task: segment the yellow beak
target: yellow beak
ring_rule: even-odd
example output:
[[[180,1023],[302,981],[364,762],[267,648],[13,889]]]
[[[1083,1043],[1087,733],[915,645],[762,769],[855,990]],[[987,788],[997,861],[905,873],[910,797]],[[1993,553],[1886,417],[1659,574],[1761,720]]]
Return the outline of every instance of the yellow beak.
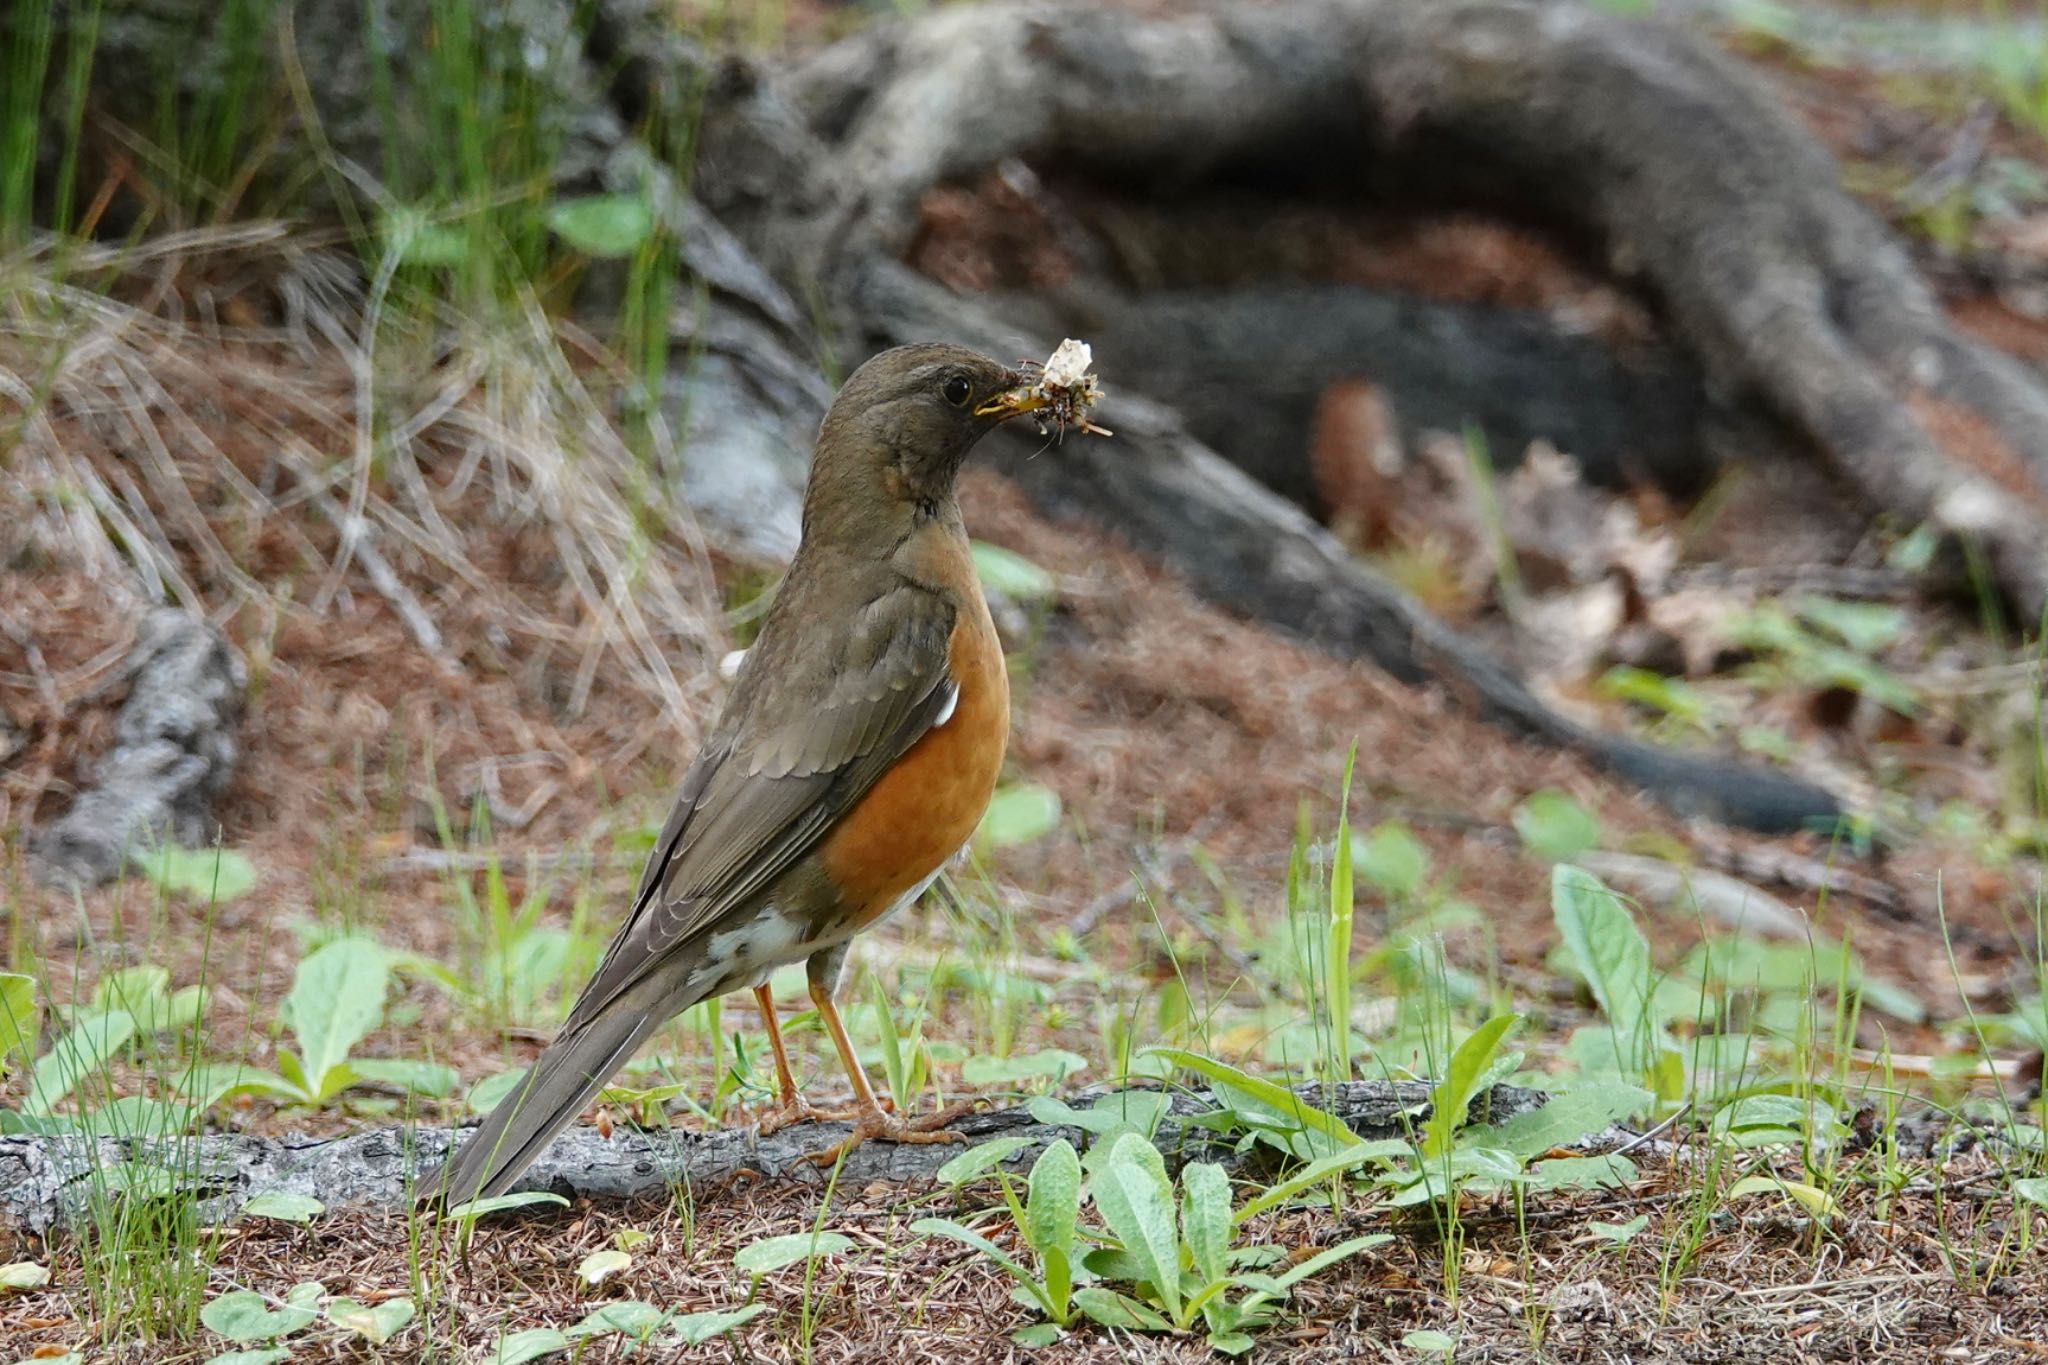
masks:
[[[1027,381],[1005,391],[975,409],[975,416],[991,416],[1004,420],[1043,409],[1049,405],[1048,399]]]

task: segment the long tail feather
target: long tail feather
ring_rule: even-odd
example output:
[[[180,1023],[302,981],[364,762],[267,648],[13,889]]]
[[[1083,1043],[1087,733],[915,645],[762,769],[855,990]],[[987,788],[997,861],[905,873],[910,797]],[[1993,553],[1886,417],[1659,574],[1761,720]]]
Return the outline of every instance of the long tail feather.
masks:
[[[565,1033],[552,1042],[512,1094],[505,1098],[434,1176],[420,1184],[417,1197],[421,1203],[445,1201],[451,1206],[504,1193],[667,1016],[660,1012],[634,1009],[623,998],[575,1031]]]

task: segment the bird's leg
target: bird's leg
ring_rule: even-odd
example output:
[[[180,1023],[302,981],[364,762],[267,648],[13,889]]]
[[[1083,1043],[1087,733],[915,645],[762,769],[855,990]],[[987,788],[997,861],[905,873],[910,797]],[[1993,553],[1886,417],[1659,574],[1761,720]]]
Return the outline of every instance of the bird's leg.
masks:
[[[829,986],[814,980],[809,992],[830,1035],[854,1091],[855,1101],[850,1115],[855,1125],[853,1133],[837,1145],[809,1157],[815,1164],[832,1166],[840,1157],[871,1138],[914,1144],[960,1142],[962,1134],[945,1129],[945,1125],[973,1110],[974,1101],[951,1105],[935,1114],[908,1120],[884,1110],[873,1092],[839,1016]]]
[[[815,1120],[821,1116],[799,1092],[791,1069],[769,985],[765,983],[755,988],[753,993],[766,1030],[775,1061],[780,1091],[780,1107],[761,1115],[757,1125],[758,1135],[765,1137],[793,1123]],[[843,1117],[835,1111],[830,1117]]]

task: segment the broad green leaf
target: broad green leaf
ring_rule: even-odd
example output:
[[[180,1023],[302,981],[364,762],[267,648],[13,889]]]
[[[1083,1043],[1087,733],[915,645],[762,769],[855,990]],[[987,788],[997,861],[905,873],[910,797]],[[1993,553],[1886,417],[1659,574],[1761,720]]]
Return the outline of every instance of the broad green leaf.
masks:
[[[1020,1151],[1032,1146],[1032,1139],[1012,1135],[968,1148],[942,1165],[934,1175],[940,1183],[957,1186],[984,1176]]]
[[[172,1103],[141,1096],[123,1096],[94,1109],[76,1122],[75,1129],[96,1135],[132,1140],[163,1139],[188,1133],[195,1127],[199,1116],[199,1107],[188,1103]]]
[[[670,1319],[672,1315],[652,1305],[636,1300],[620,1300],[595,1309],[568,1330],[566,1335],[574,1341],[612,1333],[621,1333],[637,1339],[644,1339]]]
[[[1547,789],[1533,793],[1517,806],[1512,817],[1513,823],[1524,844],[1538,857],[1553,863],[1566,862],[1598,846],[1602,837],[1601,825],[1597,817],[1565,793]]]
[[[1207,1285],[1223,1281],[1228,1272],[1228,1254],[1233,1233],[1232,1198],[1228,1178],[1220,1166],[1198,1161],[1183,1168],[1180,1179],[1183,1193],[1181,1216],[1182,1236],[1199,1280]]]
[[[123,1010],[140,1022],[150,1016],[155,1006],[167,999],[169,994],[169,971],[161,966],[145,964],[107,972],[95,986],[90,1002],[93,1009],[101,1011]]]
[[[628,1252],[616,1249],[602,1249],[586,1255],[578,1265],[577,1276],[587,1285],[597,1285],[608,1277],[622,1272],[631,1266],[633,1258]]]
[[[822,1231],[766,1238],[741,1249],[734,1257],[734,1266],[741,1271],[757,1277],[796,1263],[830,1256],[852,1249],[853,1243],[845,1235],[834,1232]]]
[[[286,1346],[227,1351],[208,1358],[202,1365],[275,1365],[290,1358],[292,1352]]]
[[[508,1210],[539,1205],[551,1205],[569,1208],[569,1201],[559,1195],[543,1191],[524,1191],[470,1201],[448,1209],[445,1216],[450,1222],[469,1223],[487,1215]]]
[[[1628,1116],[1645,1112],[1655,1101],[1649,1091],[1625,1083],[1594,1083],[1575,1084],[1571,1089],[1553,1095],[1544,1106],[1501,1123],[1472,1129],[1467,1137],[1480,1145],[1503,1148],[1525,1158],[1537,1156],[1554,1148],[1568,1146]]]
[[[2011,1188],[2015,1199],[2042,1207],[2048,1208],[2048,1177],[2031,1177],[2012,1180]]]
[[[379,945],[360,938],[342,938],[328,944],[301,961],[280,1015],[299,1043],[296,1059],[311,1093],[329,1095],[328,1077],[347,1062],[352,1049],[381,1022],[390,973],[388,953]]]
[[[1662,1033],[1649,1009],[1654,986],[1648,945],[1620,897],[1583,869],[1562,863],[1553,869],[1552,886],[1553,915],[1561,934],[1611,1026],[1618,1051],[1617,1066],[1625,1076],[1646,1076],[1662,1046]]]
[[[1125,1295],[1097,1286],[1091,1286],[1074,1292],[1074,1302],[1089,1318],[1104,1326],[1138,1331],[1167,1332],[1172,1330],[1172,1324],[1151,1308]]]
[[[1285,1124],[1288,1131],[1313,1137],[1295,1154],[1310,1158],[1329,1154],[1332,1150],[1358,1145],[1361,1140],[1341,1120],[1301,1101],[1291,1090],[1249,1074],[1214,1059],[1184,1049],[1160,1048],[1146,1050],[1151,1055],[1163,1056],[1208,1080],[1221,1099],[1234,1106],[1253,1105]]]
[[[1429,871],[1429,853],[1404,822],[1393,820],[1378,824],[1352,853],[1357,875],[1387,895],[1396,898],[1412,898],[1420,891]]]
[[[453,1093],[460,1077],[452,1067],[422,1060],[366,1058],[350,1061],[350,1068],[360,1080],[378,1082],[431,1098],[444,1098]]]
[[[573,1342],[562,1332],[550,1326],[523,1330],[502,1338],[488,1360],[489,1365],[522,1365],[569,1349]]]
[[[1742,1178],[1728,1188],[1727,1197],[1731,1199],[1755,1193],[1774,1194],[1789,1198],[1797,1203],[1815,1218],[1828,1219],[1839,1211],[1832,1197],[1824,1191],[1808,1183],[1782,1180],[1772,1175],[1762,1174]]]
[[[19,1052],[25,1055],[30,1049],[35,1031],[34,981],[30,976],[11,973],[0,973],[0,1070],[4,1070],[9,1053]]]
[[[1144,1278],[1152,1283],[1169,1318],[1179,1319],[1181,1311],[1179,1245],[1172,1189],[1166,1178],[1158,1152],[1148,1142],[1132,1133],[1118,1137],[1088,1182],[1094,1204],[1127,1253],[1141,1265]]]
[[[739,1309],[719,1311],[702,1311],[679,1315],[670,1319],[668,1324],[684,1346],[694,1346],[724,1335],[769,1311],[768,1304],[753,1304]]]
[[[383,1345],[415,1316],[415,1306],[411,1298],[393,1298],[370,1307],[352,1298],[342,1297],[331,1301],[326,1308],[327,1318],[338,1326],[355,1333],[374,1345]]]
[[[1411,1350],[1449,1353],[1456,1350],[1456,1339],[1443,1332],[1432,1329],[1419,1329],[1406,1332],[1402,1338],[1402,1345]]]
[[[980,1252],[1021,1283],[1036,1288],[1036,1282],[1029,1272],[1011,1256],[983,1235],[952,1220],[934,1217],[929,1217],[912,1222],[910,1231],[924,1237],[938,1236],[959,1242]]]
[[[1087,1059],[1066,1049],[1045,1048],[1004,1058],[981,1056],[967,1058],[961,1065],[960,1074],[964,1084],[977,1087],[1012,1085],[1031,1080],[1050,1079],[1056,1081],[1087,1070]]]
[[[1635,1180],[1637,1171],[1633,1163],[1620,1153],[1603,1153],[1590,1156],[1557,1158],[1534,1162],[1525,1171],[1528,1188],[1552,1190],[1622,1189]]]
[[[1794,603],[1794,611],[1807,621],[1834,635],[1848,648],[1864,654],[1876,654],[1889,647],[1902,636],[1908,624],[1907,611],[1895,604],[1851,601],[1807,595]]]
[[[1055,1344],[1063,1334],[1063,1328],[1056,1323],[1047,1322],[1031,1324],[1014,1330],[1010,1335],[1013,1342],[1028,1349],[1040,1349]]]
[[[228,1097],[239,1094],[259,1094],[290,1101],[309,1099],[301,1089],[276,1074],[238,1062],[196,1064],[177,1077],[174,1083],[179,1093],[192,1100],[202,1110]]]
[[[1058,582],[1052,574],[1031,561],[1004,548],[977,540],[972,543],[971,550],[978,576],[985,589],[1026,605],[1051,599],[1058,593]]]
[[[547,227],[575,250],[595,258],[621,258],[633,255],[652,235],[655,224],[651,206],[638,193],[616,193],[571,197],[557,201],[547,211]]]
[[[244,1202],[239,1211],[241,1216],[265,1218],[299,1224],[305,1224],[326,1211],[326,1206],[319,1200],[299,1194],[272,1192],[257,1195]]]
[[[1099,1097],[1090,1108],[1076,1109],[1054,1096],[1037,1096],[1026,1104],[1027,1111],[1040,1123],[1078,1128],[1096,1138],[1103,1138],[1121,1129],[1128,1129],[1149,1136],[1156,1130],[1160,1120],[1172,1107],[1171,1096],[1159,1091],[1123,1090]]]
[[[1072,1145],[1062,1138],[1047,1148],[1036,1161],[1029,1176],[1024,1229],[1029,1242],[1042,1256],[1048,1248],[1059,1250],[1072,1260],[1083,1174],[1078,1157]]]
[[[1650,1219],[1648,1214],[1640,1214],[1625,1223],[1618,1224],[1592,1220],[1585,1225],[1588,1233],[1612,1245],[1625,1245],[1648,1226]]]
[[[388,250],[403,264],[427,268],[454,268],[465,264],[471,257],[471,235],[459,226],[433,221],[423,209],[401,206],[383,219],[381,234]]]
[[[309,1293],[301,1286],[295,1286],[294,1291],[286,1296],[285,1306],[274,1308],[262,1295],[246,1290],[233,1290],[203,1305],[200,1315],[201,1322],[210,1330],[231,1341],[244,1342],[274,1340],[303,1329],[317,1318],[317,1292]]]
[[[1004,787],[993,795],[974,835],[978,847],[1003,848],[1034,842],[1057,831],[1063,807],[1056,792],[1041,784],[1024,783]]]
[[[32,1262],[17,1262],[0,1266],[0,1292],[16,1292],[40,1288],[50,1281],[50,1272],[45,1266]]]
[[[225,903],[247,894],[258,883],[254,867],[245,855],[230,849],[189,850],[172,846],[165,846],[133,856],[133,862],[148,880],[166,892],[184,895],[204,904]]]
[[[1458,1130],[1465,1120],[1467,1110],[1492,1065],[1503,1041],[1521,1022],[1520,1015],[1506,1014],[1489,1019],[1462,1042],[1452,1055],[1444,1078],[1431,1091],[1432,1112],[1424,1130],[1421,1153],[1426,1160],[1450,1151],[1456,1143]]]
[[[472,1114],[486,1115],[515,1090],[527,1075],[527,1069],[521,1068],[486,1077],[471,1087],[465,1099],[466,1106]]]
[[[134,1020],[123,1010],[88,1012],[79,1016],[72,1026],[35,1065],[29,1083],[29,1093],[22,1109],[30,1116],[45,1116],[83,1080],[98,1071],[131,1040],[134,1032]]]
[[[1234,1356],[1248,1352],[1255,1343],[1251,1336],[1241,1331],[1213,1332],[1206,1337],[1206,1343],[1212,1350],[1225,1355]]]

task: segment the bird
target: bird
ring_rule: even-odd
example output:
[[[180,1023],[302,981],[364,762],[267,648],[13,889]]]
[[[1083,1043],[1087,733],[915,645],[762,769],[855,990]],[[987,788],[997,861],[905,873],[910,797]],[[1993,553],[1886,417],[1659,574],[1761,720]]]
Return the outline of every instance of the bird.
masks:
[[[848,376],[821,423],[804,495],[799,547],[649,855],[629,910],[555,1038],[511,1092],[420,1189],[419,1199],[453,1207],[504,1193],[662,1023],[696,1003],[741,989],[754,992],[776,1065],[780,1107],[759,1120],[763,1133],[809,1117],[851,1117],[854,1132],[833,1154],[871,1138],[921,1144],[959,1139],[944,1127],[958,1108],[912,1120],[884,1109],[869,1084],[833,1001],[853,937],[924,891],[977,827],[997,784],[1009,731],[1009,686],[1003,654],[974,565],[954,482],[972,447],[1005,420],[1048,406],[1032,377],[964,347],[924,343],[879,352]],[[779,967],[805,962],[809,993],[853,1088],[849,1111],[813,1111],[794,1082],[767,981]]]

